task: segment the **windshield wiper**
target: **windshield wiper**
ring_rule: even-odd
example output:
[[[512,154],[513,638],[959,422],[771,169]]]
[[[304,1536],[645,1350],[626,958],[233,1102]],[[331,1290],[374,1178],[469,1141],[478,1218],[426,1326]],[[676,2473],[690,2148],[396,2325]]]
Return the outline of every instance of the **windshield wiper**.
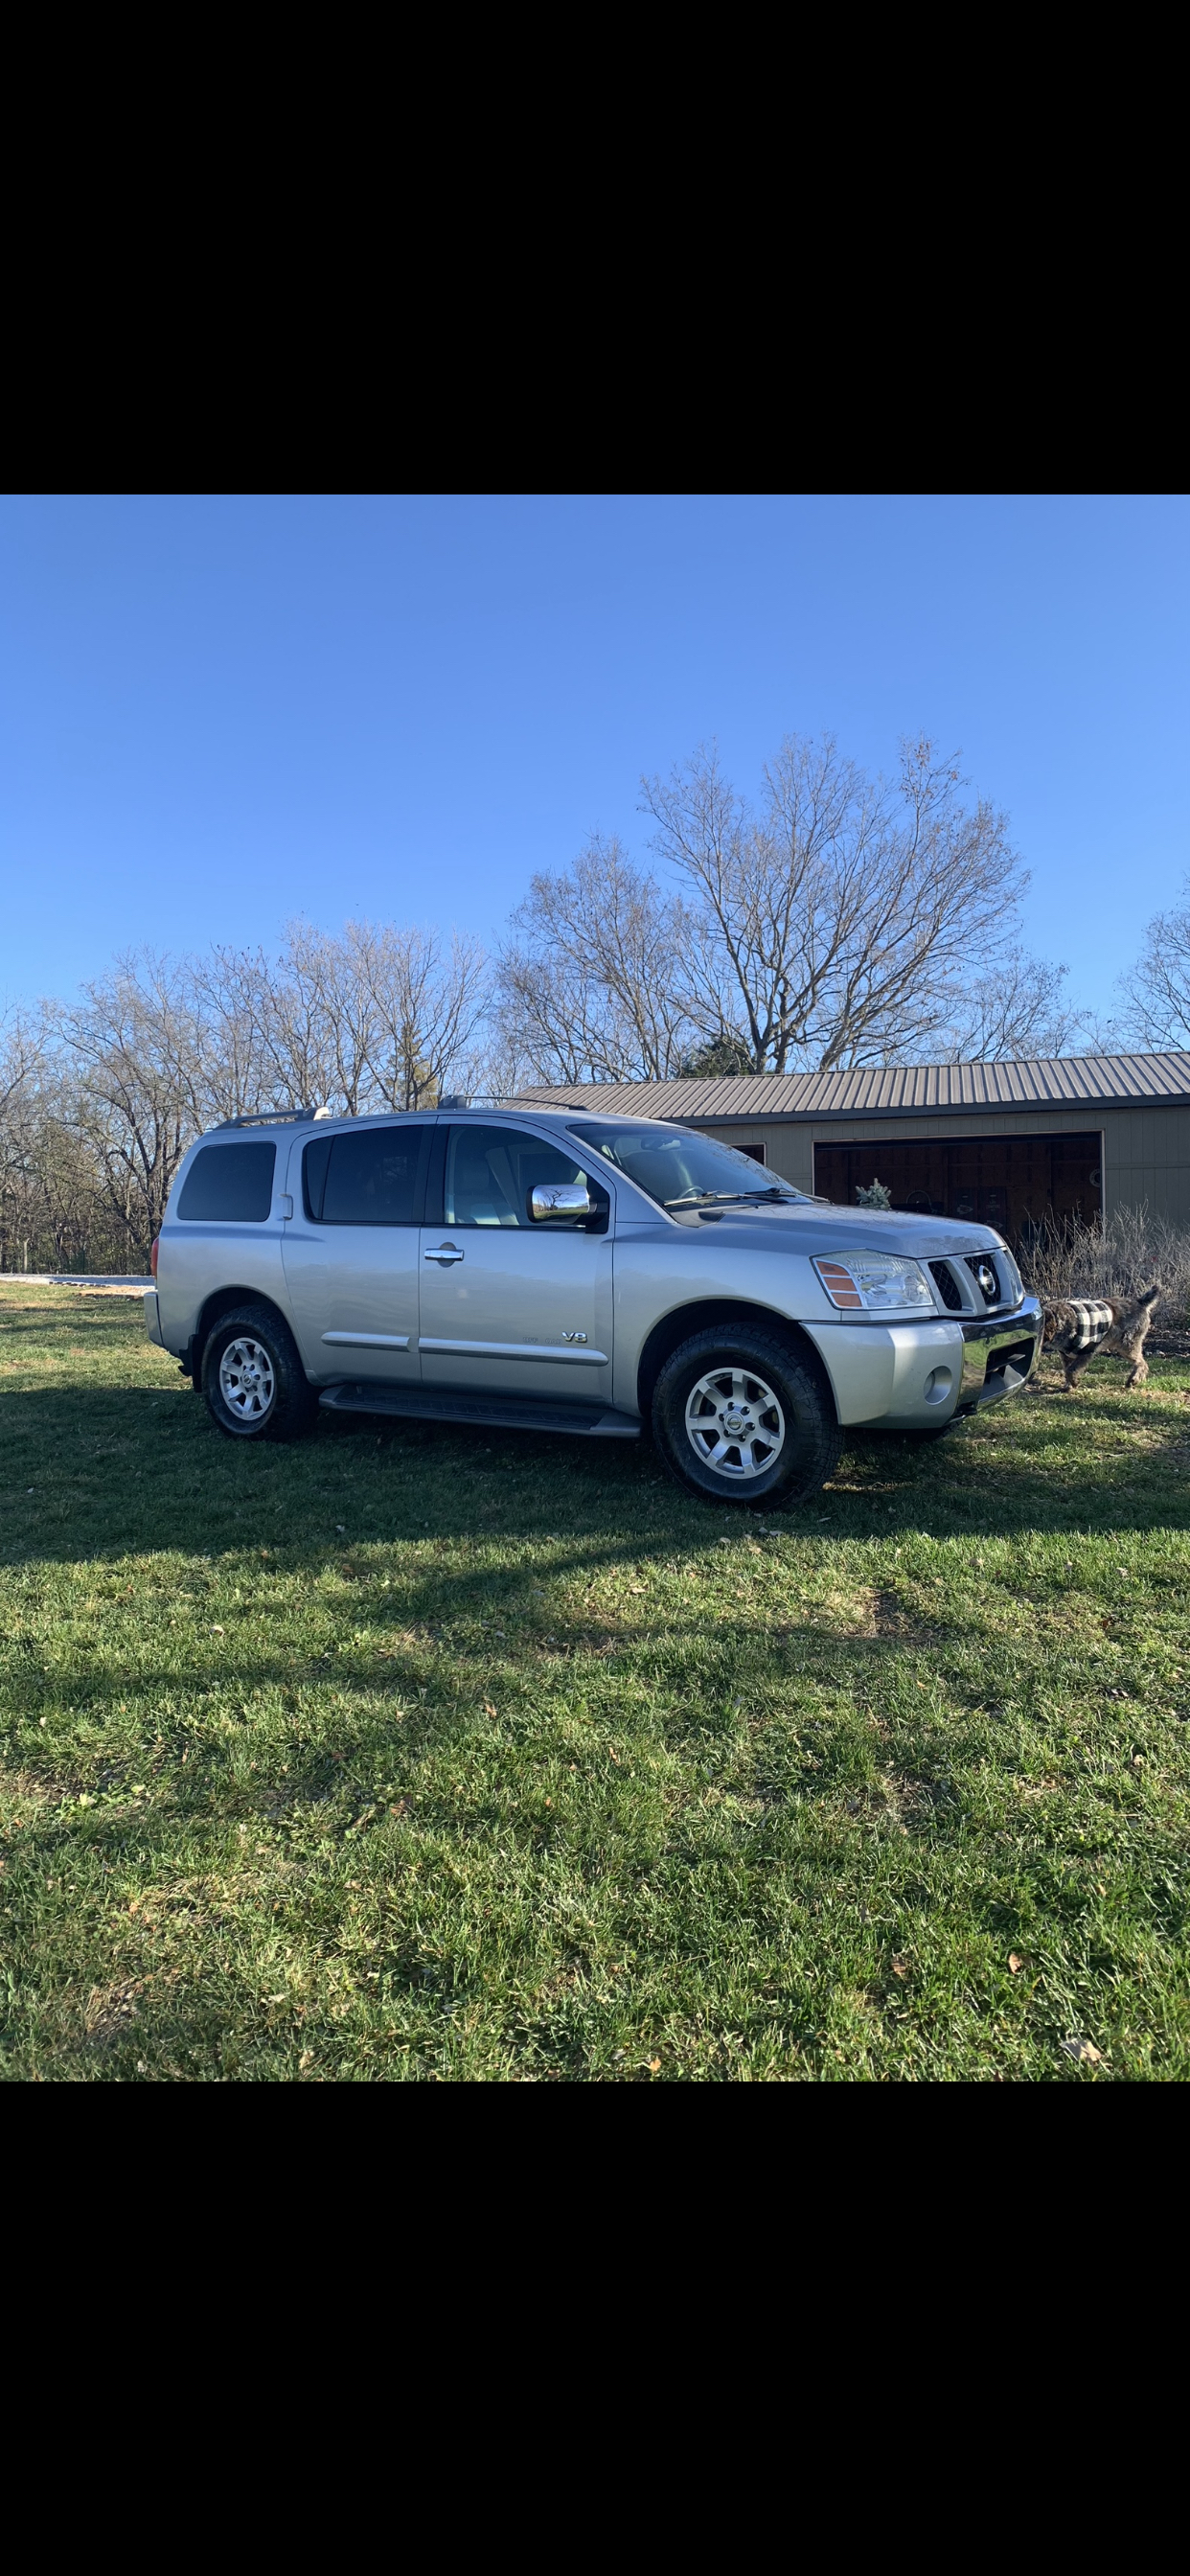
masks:
[[[667,1200],[662,1203],[666,1208],[682,1206],[734,1195],[726,1193],[690,1188],[675,1198]]]
[[[781,1203],[794,1203],[794,1194],[774,1187],[749,1191],[688,1190],[679,1197],[663,1202],[666,1209],[706,1203],[735,1203],[762,1200]]]

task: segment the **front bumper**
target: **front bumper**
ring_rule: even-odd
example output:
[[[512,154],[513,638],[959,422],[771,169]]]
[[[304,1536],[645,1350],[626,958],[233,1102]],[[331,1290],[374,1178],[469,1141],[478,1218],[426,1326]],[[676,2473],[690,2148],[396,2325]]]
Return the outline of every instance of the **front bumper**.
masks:
[[[1026,1383],[1036,1360],[1042,1329],[1041,1305],[1030,1295],[1009,1315],[884,1325],[872,1323],[805,1324],[830,1374],[840,1423],[846,1427],[895,1430],[934,1428],[1016,1391]]]
[[[962,1326],[964,1347],[962,1376],[956,1413],[968,1414],[979,1406],[1020,1390],[1032,1372],[1041,1344],[1043,1324],[1040,1302],[1028,1295],[1011,1317],[970,1321]]]

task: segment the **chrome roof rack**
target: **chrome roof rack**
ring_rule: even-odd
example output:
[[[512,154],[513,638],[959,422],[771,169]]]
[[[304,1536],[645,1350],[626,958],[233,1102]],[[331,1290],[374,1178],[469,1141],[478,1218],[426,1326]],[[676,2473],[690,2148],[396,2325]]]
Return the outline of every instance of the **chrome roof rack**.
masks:
[[[309,1107],[303,1109],[244,1113],[220,1122],[210,1133],[261,1126],[271,1126],[312,1122],[317,1113]]]

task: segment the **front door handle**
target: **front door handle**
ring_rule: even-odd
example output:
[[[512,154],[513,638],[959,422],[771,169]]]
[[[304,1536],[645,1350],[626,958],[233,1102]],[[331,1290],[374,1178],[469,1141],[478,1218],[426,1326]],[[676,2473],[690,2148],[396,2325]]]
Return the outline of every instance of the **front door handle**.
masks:
[[[465,1256],[462,1250],[447,1242],[441,1246],[427,1249],[424,1255],[424,1260],[436,1262],[440,1266],[446,1266],[463,1260]]]

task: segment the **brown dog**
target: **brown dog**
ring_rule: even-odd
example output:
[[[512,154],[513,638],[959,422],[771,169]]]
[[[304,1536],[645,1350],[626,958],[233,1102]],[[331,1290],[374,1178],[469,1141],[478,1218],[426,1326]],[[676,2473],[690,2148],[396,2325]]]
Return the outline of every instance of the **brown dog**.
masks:
[[[1063,1359],[1064,1391],[1073,1392],[1086,1368],[1100,1350],[1119,1352],[1131,1362],[1127,1387],[1142,1386],[1150,1375],[1143,1349],[1161,1291],[1159,1284],[1132,1297],[1097,1300],[1072,1299],[1049,1302],[1043,1308],[1043,1349],[1051,1349]]]

